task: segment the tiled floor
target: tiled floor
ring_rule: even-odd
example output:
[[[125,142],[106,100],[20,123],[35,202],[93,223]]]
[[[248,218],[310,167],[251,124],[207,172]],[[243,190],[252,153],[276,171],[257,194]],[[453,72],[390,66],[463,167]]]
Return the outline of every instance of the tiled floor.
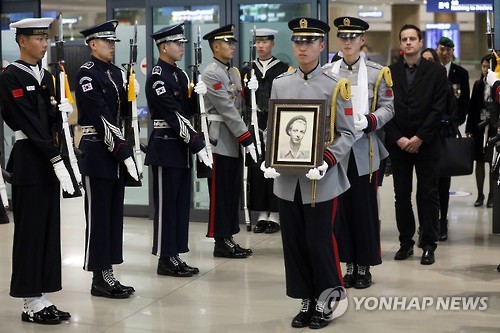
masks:
[[[20,322],[21,301],[8,296],[13,225],[0,225],[0,332],[104,332],[109,333],[186,332],[302,332],[310,329],[293,329],[289,323],[300,307],[299,301],[287,298],[284,289],[284,274],[280,235],[252,234],[243,230],[235,238],[241,245],[251,247],[254,251],[253,257],[245,260],[214,259],[212,255],[213,242],[205,237],[206,223],[191,223],[190,245],[192,252],[183,256],[190,264],[200,268],[200,275],[192,278],[161,277],[156,275],[156,258],[151,255],[151,221],[138,218],[125,218],[125,263],[114,269],[121,282],[135,286],[137,293],[129,299],[115,300],[93,297],[89,293],[91,274],[82,270],[84,225],[82,201],[78,199],[65,199],[62,206],[63,214],[63,290],[49,297],[60,308],[71,312],[73,318],[67,323],[50,327]],[[466,194],[476,190],[473,176],[453,178],[452,189],[466,195],[452,197],[450,201],[450,240],[439,245],[436,254],[436,264],[427,267],[419,264],[420,250],[411,259],[401,262],[394,261],[393,257],[398,245],[394,214],[392,179],[387,177],[381,190],[382,248],[383,264],[372,269],[374,284],[369,289],[359,290],[349,289],[349,310],[320,332],[500,332],[500,274],[495,270],[500,261],[500,237],[491,234],[491,209],[472,207],[476,196]],[[450,310],[436,310],[436,304],[423,310],[408,310],[370,310],[376,301],[386,296],[407,297],[407,307],[412,297],[431,297],[435,303],[439,297],[463,296],[487,297],[487,309],[482,311]],[[356,303],[363,295],[371,301],[356,310]]]

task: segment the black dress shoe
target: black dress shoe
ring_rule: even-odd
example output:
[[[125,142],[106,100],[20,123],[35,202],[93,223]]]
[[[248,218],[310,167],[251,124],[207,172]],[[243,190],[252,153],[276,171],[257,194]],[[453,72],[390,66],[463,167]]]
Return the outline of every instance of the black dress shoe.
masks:
[[[237,251],[244,253],[248,256],[254,253],[253,252],[251,249],[244,248],[242,247],[234,241],[233,237],[225,239],[228,241],[236,247]]]
[[[311,323],[310,321],[309,328],[312,329],[320,329],[325,327],[329,324],[329,320],[325,319],[323,313],[317,310],[316,310],[311,318]]]
[[[46,310],[58,317],[62,321],[66,321],[70,319],[71,318],[71,314],[68,312],[62,311],[58,309],[55,305],[51,305],[45,309],[48,309]]]
[[[253,230],[254,233],[263,233],[265,230],[267,225],[267,221],[265,220],[259,220],[255,226]]]
[[[429,249],[425,249],[421,258],[421,264],[424,265],[430,265],[435,263],[435,260],[434,251]]]
[[[295,328],[301,328],[309,326],[316,304],[315,300],[309,299],[303,299],[302,302],[302,307],[299,313],[294,317],[292,321],[291,326]]]
[[[229,242],[226,243],[225,241],[219,241],[221,242],[216,242],[213,253],[214,257],[220,257],[236,259],[240,259],[247,258],[248,254],[242,251],[237,249],[236,245]]]
[[[397,260],[404,260],[409,258],[414,253],[413,251],[413,247],[404,246],[402,245],[398,251],[396,253],[394,259]]]
[[[163,275],[177,277],[191,277],[193,274],[185,269],[178,260],[174,257],[160,257],[158,262],[157,273],[159,275]]]
[[[355,278],[354,288],[359,289],[364,289],[370,287],[372,282],[372,276],[369,270],[369,266],[364,266],[365,267],[364,274],[361,274],[359,270],[356,279]],[[362,267],[363,266],[358,266],[358,267]]]
[[[100,297],[104,297],[114,299],[120,299],[127,298],[131,295],[129,293],[121,288],[116,284],[113,286],[106,285],[102,284],[95,284],[93,283],[91,287],[91,295]]]
[[[188,264],[181,259],[180,258],[179,256],[176,256],[176,258],[180,263],[180,264],[184,269],[185,270],[193,274],[194,275],[199,273],[199,269],[196,267],[189,266]]]
[[[344,287],[346,288],[350,288],[354,287],[355,282],[356,278],[357,277],[353,274],[345,274],[343,278],[344,282]]]
[[[497,271],[500,272],[500,265],[497,266]]]
[[[126,286],[121,284],[117,279],[115,283],[119,288],[120,288],[125,291],[130,295],[134,293],[135,291],[134,287],[130,286]]]
[[[474,207],[478,207],[483,206],[484,198],[485,200],[484,194],[480,194],[474,204]]]
[[[492,208],[494,205],[494,198],[492,194],[489,194],[487,201],[487,208]]]
[[[35,313],[31,312],[22,312],[22,316],[21,317],[22,321],[28,322],[32,322],[40,324],[49,325],[60,324],[62,319],[50,311],[46,308],[43,309]]]
[[[280,227],[281,226],[277,223],[272,221],[269,221],[265,230],[265,233],[268,234],[274,233],[278,231],[279,231]]]

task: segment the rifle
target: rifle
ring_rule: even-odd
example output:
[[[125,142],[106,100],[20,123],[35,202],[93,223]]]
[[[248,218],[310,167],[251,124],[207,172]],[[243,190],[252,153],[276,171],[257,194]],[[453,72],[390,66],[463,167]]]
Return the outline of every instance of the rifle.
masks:
[[[143,177],[143,165],[139,132],[139,128],[137,104],[137,99],[135,91],[135,77],[134,66],[137,62],[137,28],[138,24],[136,20],[134,27],[134,38],[130,40],[130,55],[128,64],[123,65],[128,73],[127,80],[127,100],[129,103],[129,110],[128,114],[123,116],[124,134],[125,139],[133,149],[139,180],[135,180],[127,174],[125,182],[125,185],[131,187],[137,187],[142,186],[141,180]]]
[[[257,160],[261,160],[262,155],[260,136],[260,132],[258,124],[257,112],[256,91],[251,89],[251,125],[254,131],[255,142],[257,155]],[[256,29],[255,24],[252,31],[252,40],[250,43],[249,61],[248,64],[251,70],[251,78],[255,77],[255,70],[253,66],[256,56]]]
[[[204,98],[202,95],[198,95],[199,120],[195,119],[195,128],[198,132],[202,131],[207,151],[210,160],[213,164],[213,159],[211,146],[208,129],[207,117],[205,109]],[[202,80],[200,70],[199,68],[201,64],[202,60],[201,32],[201,28],[202,27],[198,26],[197,40],[194,44],[194,50],[195,58],[194,65],[190,66],[193,72],[193,76],[191,84],[192,88],[197,82]],[[197,160],[197,178],[208,178],[212,176],[212,169],[204,164],[202,161]],[[189,95],[192,91],[190,88]]]
[[[72,198],[82,196],[81,188],[83,188],[81,175],[78,166],[74,150],[73,140],[69,126],[67,112],[60,112],[62,120],[62,129],[63,135],[58,139],[60,140],[61,154],[64,163],[71,177],[71,178],[75,192],[72,194],[63,191],[63,198]],[[64,67],[64,44],[63,21],[62,13],[59,13],[60,29],[59,36],[56,36],[56,62],[51,64],[54,71],[54,75],[56,79],[56,95],[57,103],[60,104],[63,99],[67,98],[70,104],[74,103],[71,93],[67,76]]]

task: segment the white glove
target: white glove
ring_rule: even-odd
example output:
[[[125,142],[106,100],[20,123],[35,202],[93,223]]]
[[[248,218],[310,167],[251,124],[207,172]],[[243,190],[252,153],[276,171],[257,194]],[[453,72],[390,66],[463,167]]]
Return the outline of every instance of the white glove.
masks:
[[[490,69],[489,68],[488,73],[486,79],[487,82],[490,87],[493,87],[494,83],[498,80],[499,80],[498,73],[494,72]]]
[[[140,85],[137,79],[134,76],[134,87],[136,98],[139,95],[140,91]]]
[[[258,81],[255,76],[252,76],[250,80],[248,81],[247,85],[248,89],[256,91],[258,89],[259,85]]]
[[[123,161],[126,167],[128,172],[132,177],[134,179],[137,181],[139,180],[136,165],[132,157],[129,157]]]
[[[264,177],[267,179],[271,178],[274,179],[280,176],[280,173],[277,172],[275,168],[269,167],[266,168],[265,166],[265,162],[262,162],[261,166],[260,167],[261,171],[265,172],[264,173]]]
[[[310,169],[306,175],[307,178],[311,180],[321,180],[324,176],[328,168],[328,165],[324,160],[323,163],[320,167]]]
[[[212,164],[212,162],[208,154],[206,147],[204,148],[198,152],[197,151],[197,155],[200,161],[201,161],[207,166],[211,168],[213,167]]]
[[[253,160],[257,163],[257,155],[255,146],[252,144],[246,147],[246,152],[249,153]]]
[[[363,131],[368,126],[368,122],[366,116],[358,113],[356,112],[354,117],[354,121],[355,129],[357,132]]]
[[[198,95],[202,95],[202,96],[206,94],[207,92],[207,88],[206,84],[202,81],[200,81],[195,85],[194,90]]]
[[[69,118],[73,111],[73,108],[71,104],[69,103],[67,98],[63,98],[58,106],[58,108],[60,112],[65,112]]]
[[[59,181],[60,181],[61,187],[64,191],[70,194],[73,194],[75,190],[72,183],[70,174],[69,173],[65,166],[63,161],[61,160],[53,165],[55,173]]]

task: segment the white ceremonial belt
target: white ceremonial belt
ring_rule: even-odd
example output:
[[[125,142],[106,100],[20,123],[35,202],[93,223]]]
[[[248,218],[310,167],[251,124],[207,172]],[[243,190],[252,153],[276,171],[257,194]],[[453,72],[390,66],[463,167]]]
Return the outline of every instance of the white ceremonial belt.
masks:
[[[17,141],[27,139],[29,138],[20,130],[16,130],[14,134],[15,134],[15,140]]]
[[[82,135],[93,135],[98,134],[98,133],[94,126],[83,126],[81,127],[82,131]]]
[[[153,121],[155,123],[153,124],[155,129],[170,128],[172,127],[165,121],[160,119],[157,119]]]
[[[224,121],[222,117],[219,115],[213,114],[209,114],[208,113],[207,118],[209,121],[222,122]]]

